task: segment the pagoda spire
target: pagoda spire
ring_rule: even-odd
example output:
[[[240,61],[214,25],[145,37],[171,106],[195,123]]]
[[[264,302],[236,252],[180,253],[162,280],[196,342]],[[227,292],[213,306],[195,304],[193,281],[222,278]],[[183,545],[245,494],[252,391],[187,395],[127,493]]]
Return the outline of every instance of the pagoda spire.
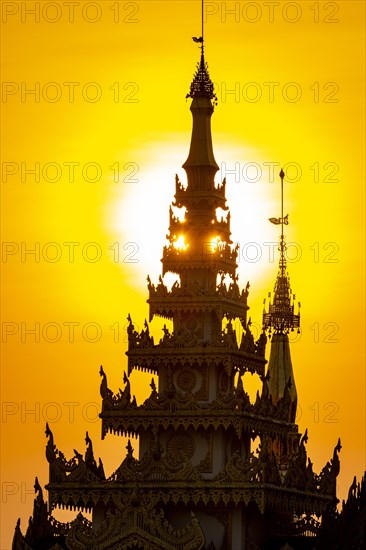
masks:
[[[168,244],[163,248],[162,272],[156,285],[147,277],[151,321],[156,315],[172,322],[172,330],[165,325],[159,342],[151,335],[148,321],[139,332],[128,313],[128,373],[123,376],[124,388],[115,393],[108,387],[106,374],[100,366],[102,407],[102,439],[109,433],[128,438],[127,453],[107,480],[102,462],[95,460],[92,442],[87,431],[85,456],[74,449],[74,456],[68,459],[55,445],[52,432],[46,423],[46,458],[49,463],[48,504],[44,501],[41,487],[36,478],[34,511],[26,535],[22,535],[18,519],[13,541],[13,550],[130,548],[207,550],[212,549],[289,548],[296,538],[307,547],[313,547],[319,523],[314,517],[326,514],[332,521],[336,503],[336,479],[339,472],[340,440],[330,460],[316,476],[306,450],[307,430],[302,437],[295,422],[297,398],[291,363],[288,332],[299,327],[299,315],[295,315],[286,265],[284,228],[289,218],[283,215],[283,181],[285,174],[281,169],[281,218],[270,218],[271,223],[281,225],[279,270],[273,300],[263,318],[264,330],[256,342],[247,319],[249,283],[240,291],[236,272],[239,245],[233,246],[230,227],[230,213],[226,204],[225,180],[215,185],[214,178],[218,168],[213,155],[210,122],[215,98],[204,57],[203,14],[202,8],[202,36],[193,40],[201,45],[201,58],[191,88],[193,126],[190,152],[185,164],[188,186],[182,185],[176,175],[176,194],[169,210]],[[152,380],[150,396],[140,405],[131,396],[130,374],[134,369],[156,375]],[[264,386],[252,404],[244,386],[243,376],[247,371],[260,376]],[[55,519],[51,512],[56,508],[81,511],[74,520],[66,524]],[[273,333],[268,371],[265,375],[266,329]],[[168,271],[178,276],[170,289],[162,279]],[[240,321],[243,331],[241,343],[237,343],[236,320]],[[134,455],[131,437],[139,438],[138,458]],[[92,522],[81,514],[92,511]]]
[[[292,366],[288,334],[296,328],[299,333],[300,321],[300,314],[294,314],[294,305],[295,295],[291,294],[290,281],[286,268],[286,243],[284,233],[284,225],[288,225],[288,214],[284,217],[283,204],[283,183],[285,174],[282,168],[280,174],[281,182],[281,218],[269,218],[270,222],[276,225],[281,225],[281,232],[279,246],[280,257],[279,262],[279,269],[274,289],[273,302],[269,293],[270,302],[267,313],[264,308],[263,317],[263,330],[269,330],[269,335],[273,333],[267,374],[268,378],[268,389],[274,405],[288,393],[290,406],[288,413],[288,420],[294,422],[296,414],[297,400],[297,395]]]

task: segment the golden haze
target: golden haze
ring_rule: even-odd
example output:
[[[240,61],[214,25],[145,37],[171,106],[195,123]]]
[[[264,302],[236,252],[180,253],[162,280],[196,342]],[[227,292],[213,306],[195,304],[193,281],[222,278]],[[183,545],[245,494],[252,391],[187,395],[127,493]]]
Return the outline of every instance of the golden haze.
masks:
[[[168,224],[168,207],[173,198],[175,171],[185,180],[181,166],[188,154],[191,125],[189,103],[184,100],[200,53],[190,36],[199,35],[200,4],[196,1],[94,2],[95,3],[100,11],[76,9],[72,23],[65,2],[56,2],[61,11],[60,21],[49,22],[57,13],[50,8],[37,21],[21,13],[21,2],[2,2],[18,6],[19,12],[3,17],[3,79],[9,86],[3,100],[3,161],[10,172],[2,183],[3,294],[2,311],[3,344],[2,349],[2,548],[9,548],[17,516],[21,517],[23,530],[32,510],[34,478],[37,474],[43,486],[48,480],[48,467],[44,454],[44,424],[48,419],[58,447],[68,456],[84,449],[85,430],[89,431],[97,455],[102,456],[107,473],[118,467],[125,453],[124,442],[111,436],[100,441],[99,364],[103,364],[111,389],[122,385],[126,345],[125,325],[128,312],[140,328],[148,315],[146,274],[156,280],[160,272],[160,259]],[[272,23],[264,2],[254,2],[262,11],[259,18],[240,1],[240,16],[225,14],[222,5],[232,10],[234,3],[208,2],[213,9],[206,22],[206,51],[211,78],[217,85],[219,104],[213,116],[214,151],[222,174],[238,165],[241,175],[227,174],[227,194],[232,216],[233,240],[240,244],[240,284],[250,281],[250,313],[254,326],[260,326],[263,299],[273,287],[277,268],[269,243],[278,241],[278,230],[267,219],[279,215],[279,167],[286,164],[285,209],[291,223],[286,228],[287,241],[292,242],[289,267],[293,289],[302,304],[302,332],[291,348],[300,406],[298,418],[301,431],[309,429],[308,451],[317,472],[331,456],[339,435],[342,441],[339,497],[344,498],[355,473],[359,478],[365,468],[364,274],[364,2],[349,0],[329,3],[298,1],[300,18],[281,1]],[[132,373],[132,391],[140,402],[149,391],[150,376]],[[40,83],[40,97],[22,94],[22,82],[29,89]],[[39,244],[39,261],[23,252],[21,242],[30,250]],[[40,164],[40,182],[24,170]],[[156,319],[152,324],[155,337],[160,337],[162,324]],[[24,332],[39,323],[40,338]],[[92,102],[101,89],[101,99]]]

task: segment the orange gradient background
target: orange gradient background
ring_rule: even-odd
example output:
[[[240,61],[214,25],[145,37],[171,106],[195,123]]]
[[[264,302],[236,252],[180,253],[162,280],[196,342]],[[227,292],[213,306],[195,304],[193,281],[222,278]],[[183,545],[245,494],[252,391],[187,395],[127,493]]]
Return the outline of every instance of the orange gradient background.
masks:
[[[182,165],[188,154],[191,126],[189,103],[185,100],[200,51],[190,38],[200,35],[200,1],[103,2],[79,2],[72,18],[66,2],[39,2],[40,18],[23,12],[38,3],[3,2],[2,45],[3,80],[2,127],[2,381],[1,467],[2,497],[1,550],[9,549],[18,516],[24,533],[32,510],[34,475],[38,475],[41,485],[48,483],[44,428],[48,419],[57,446],[70,458],[74,448],[83,453],[86,429],[93,440],[95,454],[103,459],[107,476],[118,467],[125,454],[125,440],[108,435],[103,442],[100,438],[99,364],[103,364],[110,388],[118,392],[126,365],[126,317],[129,312],[140,329],[148,316],[146,274],[156,281],[161,269],[160,258],[168,226],[168,207],[173,199],[175,172],[185,181]],[[291,243],[289,269],[293,290],[302,304],[302,331],[291,346],[299,404],[298,420],[300,431],[309,430],[308,452],[317,474],[331,456],[339,435],[342,442],[339,499],[345,498],[355,473],[360,478],[365,468],[364,260],[364,76],[364,1],[275,2],[273,15],[263,2],[207,2],[206,52],[211,78],[216,83],[219,103],[212,120],[215,157],[221,169],[217,181],[236,165],[241,174],[226,174],[228,203],[231,209],[233,241],[240,243],[239,284],[250,282],[249,306],[254,330],[259,330],[263,300],[273,288],[277,270],[277,255],[273,260],[268,243],[278,241],[278,230],[267,218],[280,215],[278,171],[286,164],[285,213],[289,213],[290,225],[286,227],[286,238]],[[150,375],[133,372],[130,386],[139,403],[150,393]],[[150,326],[156,340],[161,336],[162,323],[157,318]],[[39,162],[40,178],[24,172]],[[36,86],[40,87],[39,98],[23,92]],[[35,327],[39,322],[39,338],[24,331]],[[23,252],[39,246],[39,258]],[[259,385],[255,377],[249,382],[251,394]],[[69,100],[70,83],[74,82],[74,101]],[[276,163],[274,182],[268,163]],[[69,163],[74,163],[74,178],[70,178]],[[102,96],[93,103],[96,90]]]

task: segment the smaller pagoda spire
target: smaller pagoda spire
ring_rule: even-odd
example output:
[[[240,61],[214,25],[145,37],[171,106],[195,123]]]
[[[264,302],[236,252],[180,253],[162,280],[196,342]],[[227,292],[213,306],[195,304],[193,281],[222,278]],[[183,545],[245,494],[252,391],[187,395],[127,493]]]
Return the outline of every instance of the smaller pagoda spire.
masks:
[[[275,285],[273,301],[269,303],[268,312],[263,311],[263,330],[269,330],[270,335],[274,331],[271,343],[271,349],[267,374],[269,379],[268,384],[268,390],[274,404],[278,403],[287,393],[288,399],[287,421],[295,422],[297,403],[297,394],[292,365],[289,343],[288,332],[300,327],[300,314],[294,315],[294,302],[295,296],[291,292],[289,276],[286,270],[286,245],[284,233],[284,225],[288,225],[288,214],[284,217],[283,210],[283,182],[285,175],[282,168],[280,174],[281,182],[281,218],[269,218],[270,223],[281,226],[280,244],[278,249],[280,253],[279,268]]]

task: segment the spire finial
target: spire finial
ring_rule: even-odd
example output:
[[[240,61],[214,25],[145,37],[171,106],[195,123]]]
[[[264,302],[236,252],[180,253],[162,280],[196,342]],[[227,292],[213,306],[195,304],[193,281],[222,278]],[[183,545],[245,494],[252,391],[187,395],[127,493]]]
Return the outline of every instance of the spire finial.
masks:
[[[300,323],[300,314],[294,315],[294,295],[291,299],[291,291],[289,278],[286,272],[286,255],[285,257],[286,246],[284,232],[284,225],[288,225],[288,214],[284,217],[283,210],[283,183],[285,174],[282,168],[279,174],[281,181],[281,218],[270,218],[269,221],[276,225],[281,225],[281,231],[279,249],[280,254],[279,271],[275,286],[273,303],[269,305],[268,313],[264,312],[263,317],[263,325],[264,329],[274,329],[276,332],[285,333],[295,328],[299,329]]]
[[[199,37],[192,37],[193,41],[197,43],[200,43],[201,53],[201,59],[204,55],[204,0],[202,0],[201,5],[201,36]]]
[[[202,38],[201,51],[202,55],[204,55],[204,0],[202,0],[201,9],[201,19],[202,29],[201,34]]]
[[[270,218],[269,221],[276,225],[281,225],[281,231],[279,251],[280,251],[280,269],[283,276],[284,276],[286,268],[286,259],[285,254],[286,246],[285,242],[283,226],[288,224],[288,213],[285,217],[283,214],[283,183],[285,174],[282,168],[279,174],[281,181],[281,218]]]
[[[214,105],[217,105],[217,97],[214,91],[214,86],[210,78],[208,71],[208,67],[204,57],[204,0],[202,0],[201,29],[201,37],[192,37],[193,41],[200,44],[201,52],[200,62],[197,65],[197,69],[190,87],[190,91],[185,98],[206,97],[213,100]]]
[[[201,63],[203,59],[204,61],[204,0],[202,0],[201,5],[201,36],[199,37],[192,37],[193,41],[200,44],[201,52]]]
[[[285,174],[282,167],[279,175],[281,179],[281,229],[280,252],[280,263],[281,273],[284,274],[286,268],[286,264],[285,251],[286,247],[284,237],[283,225],[288,223],[288,215],[286,215],[286,222],[284,222],[283,209],[283,182]]]

